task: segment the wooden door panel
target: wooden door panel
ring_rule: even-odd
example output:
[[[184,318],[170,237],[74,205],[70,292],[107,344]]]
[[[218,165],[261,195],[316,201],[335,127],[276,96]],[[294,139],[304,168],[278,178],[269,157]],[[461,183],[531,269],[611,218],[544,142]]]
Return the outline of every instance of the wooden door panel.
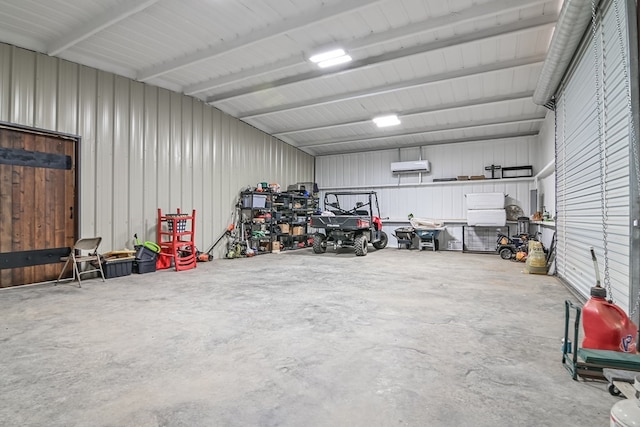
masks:
[[[60,253],[73,245],[76,239],[76,218],[77,206],[75,186],[75,162],[76,140],[25,130],[0,128],[0,232],[0,287],[12,286],[53,280],[57,278],[62,265],[59,261]]]
[[[13,169],[11,165],[0,163],[0,253],[12,252],[13,229],[12,224],[13,209],[12,207],[13,201]],[[8,284],[12,283],[12,271],[9,269],[0,269],[0,286],[9,286]],[[0,131],[0,147],[12,147],[13,143],[8,132]]]

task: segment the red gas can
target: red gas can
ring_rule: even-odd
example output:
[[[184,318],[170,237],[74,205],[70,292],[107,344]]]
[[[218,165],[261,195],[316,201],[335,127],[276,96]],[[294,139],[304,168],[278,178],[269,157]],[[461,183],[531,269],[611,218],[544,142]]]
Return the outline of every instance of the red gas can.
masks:
[[[582,310],[583,322],[583,326],[585,337],[582,343],[583,348],[617,351],[622,352],[636,352],[636,336],[638,328],[629,318],[624,311],[614,304],[606,300],[606,290],[601,287],[597,286],[591,288],[591,298],[587,301]]]

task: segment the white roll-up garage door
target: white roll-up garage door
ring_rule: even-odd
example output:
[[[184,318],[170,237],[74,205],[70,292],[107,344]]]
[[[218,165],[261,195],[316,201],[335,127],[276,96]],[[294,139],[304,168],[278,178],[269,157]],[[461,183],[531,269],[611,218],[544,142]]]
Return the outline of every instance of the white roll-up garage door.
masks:
[[[631,224],[630,219],[631,189],[630,170],[632,159],[630,147],[628,95],[631,85],[631,77],[627,9],[628,3],[624,0],[602,1],[599,16],[596,20],[596,41],[590,28],[556,96],[556,107],[557,257],[557,274],[582,295],[588,298],[590,287],[595,284],[595,271],[589,252],[590,245],[595,248],[603,278],[611,285],[612,298],[622,308],[629,311],[631,280]]]

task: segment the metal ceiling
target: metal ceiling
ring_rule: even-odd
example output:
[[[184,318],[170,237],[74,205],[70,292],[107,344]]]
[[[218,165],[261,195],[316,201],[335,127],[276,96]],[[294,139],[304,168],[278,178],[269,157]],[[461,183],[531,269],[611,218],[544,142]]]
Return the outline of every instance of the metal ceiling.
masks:
[[[140,81],[192,95],[312,155],[333,154],[433,144],[530,136],[538,133],[546,111],[531,101],[561,6],[562,0],[221,0],[0,0],[0,41],[133,78]],[[331,47],[343,47],[354,61],[333,68],[321,69],[307,60],[308,56]],[[371,120],[374,116],[397,113],[403,123],[398,126],[378,130]]]

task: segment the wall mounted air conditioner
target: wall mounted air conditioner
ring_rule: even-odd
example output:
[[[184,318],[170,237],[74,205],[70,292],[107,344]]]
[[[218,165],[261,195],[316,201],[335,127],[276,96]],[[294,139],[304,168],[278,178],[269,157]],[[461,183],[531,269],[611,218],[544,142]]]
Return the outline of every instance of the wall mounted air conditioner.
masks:
[[[417,161],[393,162],[391,164],[391,170],[393,174],[400,173],[409,173],[426,172],[430,172],[430,162],[427,160],[419,160]]]

